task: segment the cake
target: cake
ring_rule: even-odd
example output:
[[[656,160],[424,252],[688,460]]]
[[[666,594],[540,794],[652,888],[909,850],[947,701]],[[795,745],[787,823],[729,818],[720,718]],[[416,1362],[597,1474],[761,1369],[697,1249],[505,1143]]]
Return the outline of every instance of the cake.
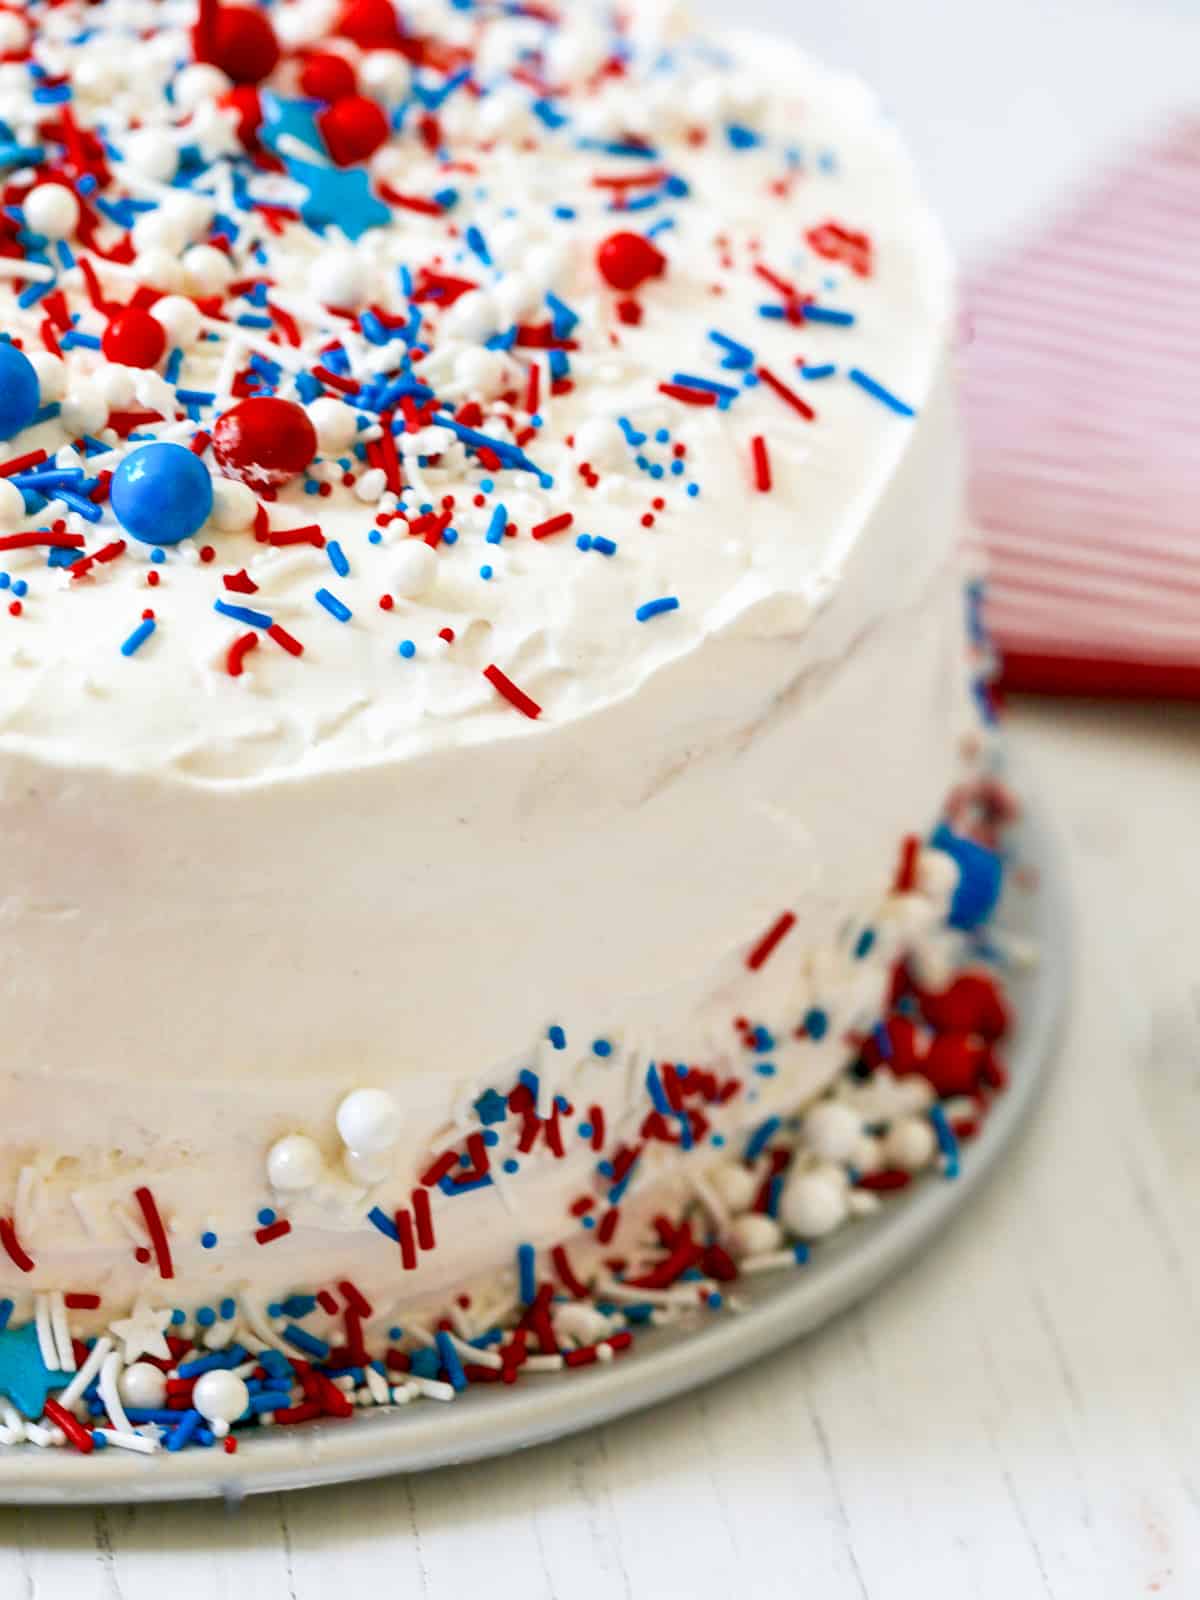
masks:
[[[641,1323],[721,1300],[739,1273],[788,1260],[923,1168],[947,1167],[1002,1077],[1003,1000],[971,961],[1000,889],[997,789],[979,769],[986,651],[965,622],[952,261],[900,142],[867,91],[775,39],[705,36],[680,7],[306,0],[264,8],[68,0],[0,14],[0,842],[4,1055],[0,1070],[0,1421],[3,1441],[175,1450],[272,1417],[285,1423],[615,1356]]]

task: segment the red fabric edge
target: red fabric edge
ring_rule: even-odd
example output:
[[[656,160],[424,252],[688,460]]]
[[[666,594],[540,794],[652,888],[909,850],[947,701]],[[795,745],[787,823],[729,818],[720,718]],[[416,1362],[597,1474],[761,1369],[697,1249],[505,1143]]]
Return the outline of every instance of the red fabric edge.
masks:
[[[1025,652],[1005,652],[1002,657],[999,685],[1004,692],[1089,697],[1200,700],[1200,664],[1151,663],[1100,657],[1071,657]]]

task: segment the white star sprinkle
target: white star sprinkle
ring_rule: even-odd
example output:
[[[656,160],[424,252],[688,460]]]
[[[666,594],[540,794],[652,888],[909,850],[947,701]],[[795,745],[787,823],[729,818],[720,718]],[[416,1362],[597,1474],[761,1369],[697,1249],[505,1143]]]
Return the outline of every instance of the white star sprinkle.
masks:
[[[169,1309],[157,1310],[145,1305],[135,1306],[129,1317],[110,1323],[110,1333],[122,1342],[124,1363],[128,1365],[137,1360],[144,1354],[158,1359],[170,1359],[170,1350],[165,1338],[165,1331],[170,1322],[171,1313]]]

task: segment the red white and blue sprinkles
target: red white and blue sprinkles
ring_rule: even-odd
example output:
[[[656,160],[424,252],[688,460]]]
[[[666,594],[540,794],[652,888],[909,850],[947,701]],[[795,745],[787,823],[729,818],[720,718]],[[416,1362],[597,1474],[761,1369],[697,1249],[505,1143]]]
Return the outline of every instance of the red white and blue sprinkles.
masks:
[[[454,0],[426,35],[385,0],[346,0],[326,37],[298,40],[277,5],[164,4],[147,39],[120,5],[35,2],[0,15],[6,110],[0,140],[0,624],[20,642],[53,625],[131,693],[176,659],[203,657],[220,693],[239,694],[260,675],[285,695],[351,639],[377,641],[397,696],[466,662],[484,706],[514,729],[555,716],[556,675],[534,673],[503,628],[479,647],[470,621],[559,600],[557,580],[522,602],[520,582],[569,569],[580,612],[643,651],[670,650],[703,622],[699,578],[718,553],[695,538],[728,462],[746,518],[804,493],[804,464],[840,395],[880,429],[904,429],[917,413],[875,360],[869,293],[894,262],[842,203],[836,153],[781,138],[752,105],[710,91],[726,69],[705,51],[652,54],[653,72],[688,108],[665,135],[595,117],[603,92],[645,67],[626,21],[603,7],[587,28],[546,8]],[[266,1301],[250,1286],[200,1305],[173,1300],[180,1253],[194,1246],[221,1262],[223,1222],[182,1237],[150,1183],[126,1197],[142,1293],[133,1311],[79,1286],[0,1298],[0,1443],[149,1453],[236,1446],[248,1432],[414,1400],[615,1359],[643,1326],[730,1303],[739,1276],[805,1262],[812,1241],[928,1167],[951,1176],[1004,1074],[995,1052],[1007,1021],[994,976],[979,971],[999,874],[995,837],[962,844],[956,831],[933,841],[960,873],[951,924],[980,941],[972,969],[935,994],[898,969],[887,1016],[846,1044],[847,1072],[831,1096],[803,1116],[762,1118],[734,1152],[713,1124],[778,1070],[765,1023],[733,1019],[737,1071],[656,1058],[640,1078],[636,1138],[529,1068],[480,1090],[470,1129],[408,1179],[399,1203],[365,1205],[357,1228],[403,1278],[436,1250],[444,1207],[582,1149],[591,1169],[549,1251],[521,1243],[498,1301],[459,1296],[435,1318],[388,1322],[348,1276]],[[760,207],[809,192],[822,217],[769,260],[753,225],[709,233],[696,152],[740,163]],[[298,1134],[265,1152],[262,1203],[237,1231],[279,1255],[297,1243],[288,1201],[313,1171],[313,1140]],[[694,1199],[633,1240],[620,1230],[657,1147],[722,1166],[720,1181],[698,1166]],[[338,1108],[367,1172],[388,1097],[362,1089]],[[18,1283],[38,1265],[20,1205],[0,1199],[0,1254]],[[648,365],[682,284],[700,282],[709,309]],[[883,1070],[908,1088],[888,1116],[855,1112]],[[745,953],[757,973],[792,929],[786,912]],[[831,1021],[817,1004],[794,1019],[797,1040],[820,1041]],[[706,248],[689,257],[674,243],[684,224],[705,229]],[[620,1050],[597,1034],[589,1054],[617,1071]],[[495,42],[515,20],[531,42],[507,51]],[[549,1049],[567,1049],[563,1027],[547,1023]],[[528,176],[568,173],[554,193]]]
[[[0,126],[0,302],[11,302],[0,358],[0,553],[21,553],[26,590],[8,608],[26,630],[116,584],[157,588],[154,628],[115,629],[108,647],[148,674],[174,650],[194,652],[195,613],[179,617],[175,597],[209,586],[214,670],[229,679],[287,671],[282,657],[243,649],[227,629],[247,621],[222,600],[222,586],[265,549],[312,545],[332,571],[274,636],[298,672],[331,647],[318,633],[330,617],[432,673],[461,656],[428,648],[444,632],[427,601],[443,572],[469,573],[500,597],[560,543],[619,567],[651,561],[656,532],[701,503],[715,443],[688,450],[693,415],[717,417],[750,493],[772,495],[790,449],[771,428],[822,422],[805,386],[836,377],[899,419],[914,408],[869,367],[808,358],[808,335],[854,343],[862,323],[854,291],[888,266],[859,219],[837,217],[838,162],[758,125],[748,104],[732,114],[711,85],[721,61],[693,43],[652,67],[697,106],[667,140],[628,131],[597,135],[589,99],[641,65],[627,21],[602,9],[583,21],[528,8],[529,48],[505,58],[505,17],[476,0],[455,4],[426,36],[383,0],[346,0],[327,38],[294,43],[280,12],[209,0],[161,8],[179,48],[131,84],[123,60],[138,38],[119,5],[33,4],[11,21],[5,85],[22,115]],[[673,260],[671,234],[705,202],[690,156],[710,150],[753,173],[766,204],[824,184],[830,215],[798,228],[789,260],[767,261],[754,234],[714,233],[710,261]],[[606,360],[633,361],[687,274],[709,275],[713,296],[746,298],[772,333],[769,360],[746,334],[717,324],[698,334],[688,359],[663,363],[637,413],[590,419],[585,405]],[[631,595],[622,628],[674,610],[699,627],[689,562],[675,557],[669,596]],[[527,196],[495,188],[506,140],[516,160],[565,165],[564,190]],[[473,662],[501,706],[547,712],[535,689],[502,659]],[[416,540],[435,554],[419,591],[393,577],[394,554]],[[264,601],[247,625],[267,631],[279,566],[260,570]],[[562,243],[568,227],[597,242],[568,267]],[[383,238],[419,241],[388,267]],[[321,507],[316,524],[292,526],[301,501]],[[302,293],[281,267],[310,261]],[[539,462],[539,442],[554,435],[555,471]],[[519,244],[534,205],[538,245]],[[686,638],[658,631],[653,649]]]
[[[524,1068],[506,1089],[491,1085],[477,1094],[466,1129],[424,1163],[404,1204],[366,1209],[361,1222],[395,1258],[400,1283],[437,1244],[443,1208],[529,1163],[560,1162],[578,1145],[593,1154],[592,1172],[562,1217],[565,1237],[578,1228],[602,1253],[565,1241],[543,1250],[523,1241],[489,1292],[459,1293],[440,1314],[400,1315],[374,1306],[348,1275],[265,1302],[250,1286],[199,1305],[173,1303],[170,1286],[177,1272],[169,1228],[149,1185],[133,1192],[148,1243],[134,1248],[148,1278],[135,1310],[106,1319],[100,1294],[67,1289],[35,1292],[30,1319],[17,1318],[12,1296],[0,1297],[0,1443],[66,1447],[88,1456],[112,1447],[150,1455],[216,1447],[231,1451],[260,1428],[351,1417],[360,1409],[453,1398],[478,1384],[512,1383],[615,1359],[633,1347],[640,1329],[737,1306],[738,1280],[807,1263],[822,1238],[929,1171],[952,1180],[1006,1075],[998,1053],[1010,1025],[992,924],[1003,875],[1006,831],[1016,805],[993,779],[958,793],[951,819],[938,825],[933,852],[912,837],[902,845],[891,890],[910,895],[933,858],[946,891],[947,924],[968,940],[966,965],[930,988],[905,957],[893,969],[884,1018],[845,1037],[847,1065],[832,1089],[799,1113],[752,1120],[739,1149],[730,1149],[711,1119],[718,1107],[754,1100],[754,1078],[773,1075],[777,1036],[745,1015],[733,1019],[730,1067],[655,1059],[646,1064],[636,1136],[609,1140],[600,1106],[576,1106],[562,1091],[548,1097],[537,1070]],[[251,1225],[259,1246],[270,1249],[291,1230],[280,1204],[319,1178],[322,1155],[305,1135],[291,1135],[272,1148],[267,1165],[275,1198],[260,1205]],[[683,1198],[665,1201],[636,1237],[617,1232],[647,1151],[665,1144],[700,1161]],[[346,1096],[336,1116],[346,1146],[382,1149],[398,1132],[398,1109],[385,1091],[364,1089]],[[795,923],[785,912],[745,952],[749,972],[766,968]],[[0,1215],[0,1248],[20,1274],[35,1270],[12,1218]],[[797,1023],[797,1037],[821,1038],[826,1014],[814,1006]],[[876,934],[867,926],[854,939],[854,958],[866,959]],[[611,1041],[597,1036],[589,1051],[599,1063],[615,1059]],[[545,1035],[552,1052],[568,1049],[567,1032],[553,1023]],[[221,1237],[207,1229],[196,1243],[219,1256]],[[104,1332],[72,1332],[73,1313]]]

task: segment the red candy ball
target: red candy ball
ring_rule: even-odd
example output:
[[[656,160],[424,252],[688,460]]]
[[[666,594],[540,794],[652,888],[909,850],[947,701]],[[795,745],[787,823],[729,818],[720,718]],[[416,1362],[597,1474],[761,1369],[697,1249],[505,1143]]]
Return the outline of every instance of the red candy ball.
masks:
[[[665,256],[644,236],[630,232],[620,232],[609,237],[598,247],[596,259],[601,274],[611,287],[626,294],[635,290],[648,280],[663,275],[667,264]]]
[[[245,6],[221,6],[217,12],[210,60],[236,84],[258,84],[267,78],[277,65],[281,54],[279,43],[269,20],[262,11]]]
[[[342,56],[322,51],[309,56],[302,67],[299,78],[299,87],[306,96],[326,102],[333,102],[356,93],[356,76],[352,65]]]
[[[264,120],[262,105],[257,89],[249,84],[234,87],[221,97],[219,103],[224,107],[230,107],[235,110],[237,117],[236,131],[238,139],[246,150],[255,151],[258,146],[258,132]]]
[[[978,1088],[988,1056],[987,1048],[969,1035],[958,1033],[945,1033],[933,1039],[917,1070],[929,1080],[939,1097],[974,1094]]]
[[[109,323],[102,337],[101,346],[104,356],[112,363],[146,369],[155,367],[166,351],[167,335],[162,325],[148,312],[136,306],[131,306],[115,314]]]
[[[889,1043],[888,1054],[884,1054],[874,1035],[867,1039],[862,1050],[863,1061],[873,1070],[885,1063],[897,1076],[904,1076],[918,1069],[918,1054],[916,1028],[912,1020],[902,1015],[894,1015],[888,1018],[884,1026]]]
[[[351,40],[363,50],[394,48],[399,45],[401,37],[394,8],[389,0],[351,0],[343,8],[335,30],[342,36]]]
[[[984,974],[961,974],[940,994],[922,993],[920,1000],[922,1013],[937,1031],[975,1034],[989,1040],[1003,1038],[1009,1024],[1007,1007],[995,983]]]
[[[331,158],[338,167],[346,167],[365,160],[386,141],[390,130],[387,115],[377,103],[365,97],[354,94],[342,97],[317,117],[317,125]]]
[[[225,474],[258,489],[277,489],[304,471],[316,456],[318,445],[316,432],[304,409],[296,403],[271,397],[246,399],[222,415],[213,429],[212,441],[215,458]]]

